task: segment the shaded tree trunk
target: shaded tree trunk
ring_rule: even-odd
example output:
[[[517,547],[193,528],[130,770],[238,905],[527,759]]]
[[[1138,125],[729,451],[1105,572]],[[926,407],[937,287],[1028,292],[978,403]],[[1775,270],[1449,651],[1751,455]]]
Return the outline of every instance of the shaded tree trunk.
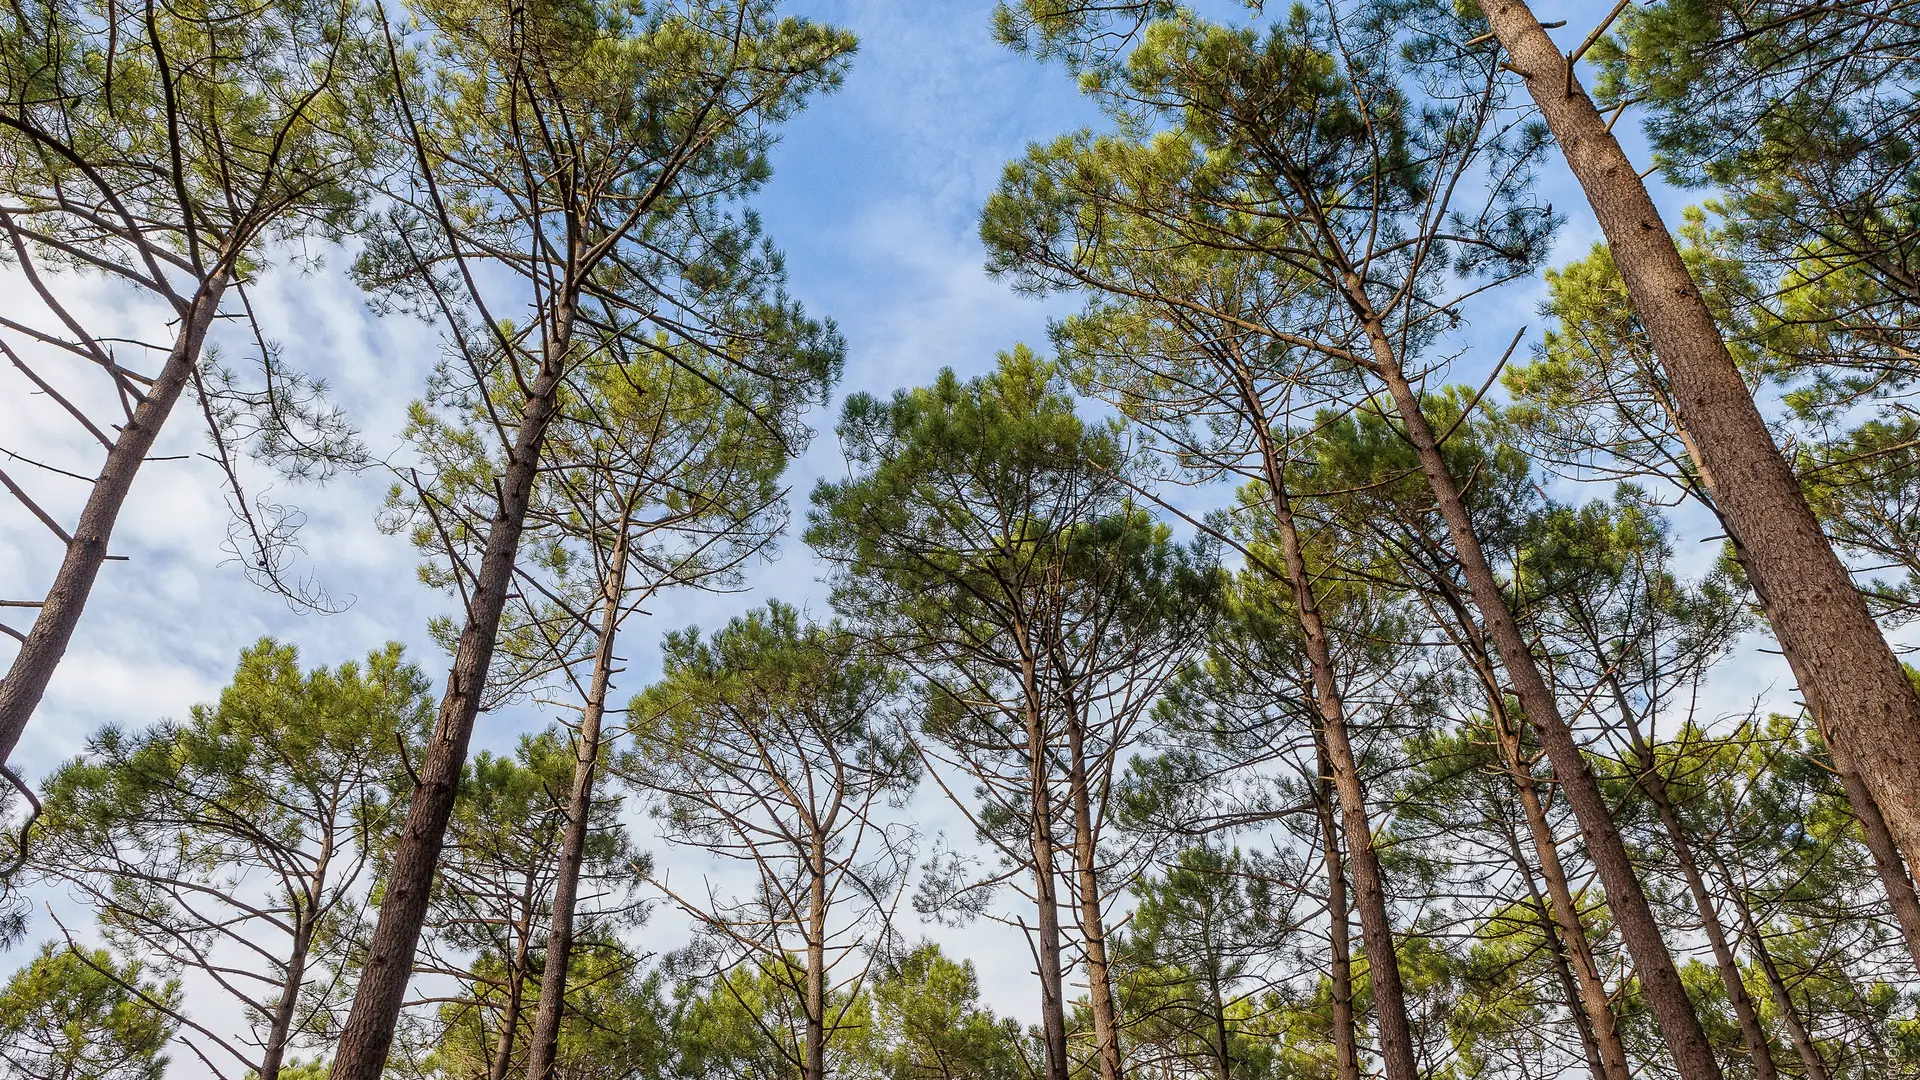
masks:
[[[1711,315],[1648,191],[1554,43],[1524,0],[1492,0],[1482,8],[1500,45],[1507,51],[1594,210],[1635,309],[1668,376],[1676,409],[1696,439],[1703,480],[1746,550],[1772,626],[1820,703],[1833,745],[1854,764],[1909,865],[1920,858],[1920,700],[1828,541],[1730,357]]]
[[[217,316],[229,279],[225,270],[217,270],[202,282],[181,314],[181,326],[166,361],[115,438],[67,542],[66,553],[30,630],[22,641],[0,687],[0,766],[8,763],[70,642],[107,554],[110,537],[136,477],[176,404],[198,368],[209,328]]]
[[[1383,877],[1371,833],[1364,789],[1348,733],[1343,701],[1336,680],[1329,639],[1311,581],[1271,434],[1261,433],[1272,506],[1282,550],[1284,568],[1308,658],[1316,708],[1321,719],[1323,751],[1338,798],[1348,849],[1375,1007],[1386,1080],[1417,1080],[1418,1072],[1386,900]]]
[[[1053,838],[1051,832],[1052,810],[1047,781],[1046,738],[1033,665],[1028,661],[1023,668],[1023,688],[1026,694],[1025,719],[1030,778],[1031,844],[1035,884],[1036,926],[1034,943],[1037,971],[1041,984],[1042,1032],[1046,1057],[1045,1080],[1068,1080],[1069,1070],[1065,1016],[1062,947]]]
[[[410,977],[431,888],[495,647],[498,629],[513,579],[530,498],[569,348],[574,308],[570,297],[556,309],[552,334],[527,395],[499,486],[500,500],[492,522],[448,681],[386,882],[386,889],[350,1012],[341,1033],[330,1074],[331,1080],[380,1080]]]

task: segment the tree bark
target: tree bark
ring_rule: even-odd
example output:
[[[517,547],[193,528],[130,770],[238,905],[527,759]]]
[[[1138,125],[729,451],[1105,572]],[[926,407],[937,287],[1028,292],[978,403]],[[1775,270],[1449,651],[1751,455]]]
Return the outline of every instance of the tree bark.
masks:
[[[1644,739],[1615,676],[1607,675],[1623,721],[1629,733],[1637,763],[1636,780],[1656,808],[1699,915],[1715,959],[1716,968],[1729,997],[1756,1080],[1777,1080],[1779,1074],[1769,1039],[1761,1025],[1726,936],[1725,931],[1676,808],[1658,768],[1652,746]]]
[[[1795,651],[1776,633],[1776,639],[1802,693],[1804,705],[1827,747],[1853,813],[1861,827],[1862,836],[1912,959],[1920,968],[1920,898],[1899,847],[1864,780],[1846,748],[1839,744],[1829,729],[1818,696]],[[1695,497],[1713,513],[1729,541],[1735,562],[1742,568],[1759,601],[1763,616],[1771,610],[1767,590],[1737,529],[1726,518],[1704,482],[1709,472],[1698,446],[1669,397],[1655,387],[1664,411],[1704,483],[1688,486]]]
[[[410,977],[431,888],[494,650],[501,616],[510,591],[531,494],[569,350],[573,310],[571,298],[556,311],[554,331],[529,390],[500,486],[501,500],[493,520],[443,698],[401,834],[394,852],[385,892],[352,1005],[336,1049],[329,1080],[380,1080]]]
[[[224,268],[203,279],[182,317],[181,327],[164,365],[115,439],[71,533],[63,561],[33,623],[0,684],[0,766],[8,763],[71,640],[108,551],[109,539],[138,472],[198,366],[211,323],[217,316],[229,279]]]
[[[1052,807],[1047,783],[1045,734],[1035,671],[1029,661],[1022,673],[1026,702],[1024,709],[1030,777],[1031,842],[1033,861],[1037,926],[1035,946],[1037,971],[1041,984],[1042,1030],[1046,1056],[1045,1080],[1068,1080],[1069,1068],[1064,1003],[1064,979],[1053,839],[1051,833]]]
[[[1683,1080],[1721,1080],[1722,1072],[1685,989],[1604,796],[1573,733],[1560,713],[1553,691],[1545,681],[1482,548],[1458,486],[1449,472],[1437,437],[1426,418],[1419,397],[1407,379],[1383,324],[1367,299],[1364,283],[1349,271],[1345,284],[1350,302],[1364,324],[1375,369],[1387,385],[1408,440],[1413,447],[1447,528],[1474,602],[1529,722],[1533,724],[1578,822],[1626,946],[1638,970],[1650,1006]]]
[[[806,1041],[803,1080],[826,1080],[825,1052],[827,1003],[825,990],[826,972],[825,948],[827,908],[826,885],[827,875],[825,837],[816,831],[813,837],[809,866],[811,877],[810,887],[805,1002]]]
[[[1385,895],[1383,876],[1371,833],[1364,789],[1351,743],[1324,622],[1315,596],[1276,451],[1264,428],[1260,437],[1286,577],[1304,640],[1316,705],[1322,725],[1324,751],[1338,799],[1347,842],[1374,1001],[1386,1080],[1418,1080],[1417,1067]]]
[[[1344,869],[1333,808],[1332,769],[1328,761],[1323,737],[1315,732],[1318,776],[1314,785],[1316,810],[1322,835],[1323,858],[1327,875],[1330,954],[1329,978],[1332,1009],[1331,1024],[1337,1080],[1360,1080],[1350,949],[1350,918]]]
[[[1121,1080],[1122,1063],[1118,1039],[1118,1018],[1112,987],[1101,899],[1102,895],[1096,860],[1098,854],[1093,827],[1082,722],[1069,701],[1067,719],[1069,742],[1070,795],[1075,831],[1075,856],[1079,897],[1079,919],[1085,944],[1090,1009],[1093,1019],[1097,1061],[1101,1080]]]
[[[1612,1004],[1590,947],[1545,809],[1529,765],[1519,754],[1518,737],[1501,715],[1499,737],[1539,862],[1541,875],[1548,885],[1549,915],[1558,928],[1558,940],[1573,975],[1581,1013],[1585,1018],[1597,1052],[1600,1080],[1629,1080],[1629,1071]],[[1527,871],[1529,889],[1533,888],[1532,872]]]
[[[1508,52],[1596,214],[1632,303],[1668,376],[1676,409],[1697,440],[1705,482],[1730,525],[1747,546],[1772,626],[1824,708],[1833,744],[1853,762],[1909,865],[1920,859],[1920,701],[1843,564],[1837,558],[1737,370],[1711,315],[1648,191],[1561,54],[1524,0],[1489,0],[1483,9],[1500,44]]]
[[[589,828],[604,712],[614,661],[613,649],[620,622],[620,602],[625,590],[627,561],[626,525],[623,521],[605,584],[591,679],[583,709],[568,807],[568,824],[563,840],[536,1016],[530,1039],[526,1075],[529,1080],[548,1080],[555,1064],[574,936],[579,880]]]
[[[1576,976],[1568,946],[1554,911],[1546,899],[1541,896],[1533,868],[1524,858],[1518,837],[1503,809],[1500,813],[1508,844],[1510,857],[1527,887],[1528,901],[1547,944],[1565,1000],[1579,1036],[1592,1080],[1624,1080],[1610,1073],[1603,1057],[1590,1005],[1585,998],[1585,984]]]

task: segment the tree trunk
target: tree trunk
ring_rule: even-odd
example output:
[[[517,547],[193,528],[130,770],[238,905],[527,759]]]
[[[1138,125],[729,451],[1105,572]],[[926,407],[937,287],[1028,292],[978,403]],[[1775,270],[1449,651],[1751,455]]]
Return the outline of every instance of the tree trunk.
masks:
[[[168,358],[125,425],[121,427],[84,504],[60,566],[34,621],[0,684],[0,766],[8,762],[68,647],[108,551],[110,536],[140,468],[198,366],[210,325],[216,317],[229,280],[225,270],[217,270],[201,283],[181,319],[181,326]]]
[[[1523,0],[1491,0],[1483,9],[1499,42],[1509,54],[1597,216],[1632,303],[1668,376],[1677,411],[1697,440],[1703,479],[1751,558],[1773,628],[1823,707],[1833,744],[1853,762],[1910,866],[1920,857],[1920,701],[1846,570],[1827,541],[1733,362],[1712,318],[1644,184],[1538,20]]]
[[[1098,852],[1093,829],[1089,785],[1084,754],[1084,735],[1081,720],[1069,701],[1067,719],[1069,742],[1070,795],[1075,831],[1075,855],[1079,900],[1079,919],[1085,944],[1090,1011],[1092,1015],[1100,1080],[1121,1080],[1122,1066],[1118,1037],[1117,1013],[1112,988],[1098,870],[1095,862]]]
[[[1778,634],[1774,635],[1802,693],[1804,705],[1826,745],[1853,812],[1861,827],[1862,836],[1914,963],[1920,968],[1920,897],[1886,821],[1845,747],[1838,744],[1828,726],[1813,685],[1794,651]],[[1695,497],[1713,513],[1729,541],[1736,562],[1743,569],[1764,613],[1771,610],[1767,590],[1740,535],[1714,501],[1712,494],[1701,486],[1691,489]],[[1704,479],[1708,470],[1695,440],[1668,396],[1656,386],[1660,402],[1695,467]]]
[[[569,349],[573,309],[570,299],[556,312],[554,332],[529,391],[500,486],[501,500],[488,532],[487,542],[437,719],[418,776],[418,782],[392,860],[385,893],[351,1008],[342,1030],[330,1074],[331,1080],[380,1080],[408,984],[431,887],[490,666],[501,616],[511,587],[531,493]]]
[[[1679,816],[1658,769],[1653,749],[1642,736],[1615,677],[1607,676],[1629,732],[1639,768],[1636,777],[1640,787],[1654,803],[1701,920],[1715,960],[1717,970],[1728,994],[1756,1080],[1777,1080],[1779,1074],[1771,1046],[1748,993],[1720,919]]]
[[[1527,886],[1528,901],[1547,944],[1565,1000],[1579,1036],[1592,1080],[1624,1080],[1624,1075],[1611,1074],[1603,1057],[1590,1005],[1585,997],[1586,985],[1576,976],[1569,949],[1554,911],[1540,893],[1533,868],[1524,858],[1517,833],[1513,829],[1502,807],[1500,811],[1512,861]]]
[[[1052,808],[1047,784],[1045,735],[1034,670],[1029,662],[1022,673],[1026,696],[1025,717],[1030,776],[1031,835],[1037,916],[1035,948],[1038,974],[1041,984],[1042,1030],[1046,1056],[1044,1080],[1068,1080],[1069,1070],[1064,1002],[1064,979],[1053,839],[1051,833]]]
[[[1325,757],[1331,768],[1347,841],[1374,1000],[1386,1080],[1419,1080],[1378,856],[1373,844],[1364,788],[1348,734],[1343,701],[1336,681],[1329,642],[1299,537],[1276,454],[1263,433],[1263,454],[1287,581],[1301,627],[1313,685],[1315,703],[1322,722]]]
[[[1795,1005],[1766,943],[1764,934],[1754,918],[1742,883],[1735,880],[1722,854],[1716,849],[1709,849],[1721,877],[1726,884],[1741,925],[1741,930],[1763,975],[1780,1016],[1804,1068],[1808,1080],[1831,1080],[1831,1075]]]
[[[303,912],[296,923],[290,956],[286,967],[282,991],[271,1018],[267,1035],[262,1044],[262,1057],[255,1075],[256,1080],[278,1080],[289,1044],[293,1019],[295,1015],[311,948],[311,941],[314,927],[311,917]]]
[[[1333,809],[1332,768],[1328,761],[1323,737],[1315,732],[1318,777],[1314,785],[1315,805],[1323,840],[1323,856],[1328,882],[1328,907],[1330,950],[1330,991],[1332,1002],[1331,1029],[1335,1051],[1337,1080],[1360,1080],[1350,949],[1350,918],[1344,869]]]
[[[579,880],[589,828],[603,717],[614,663],[613,649],[620,622],[620,605],[626,582],[627,547],[626,524],[623,520],[606,582],[591,679],[583,710],[568,808],[568,824],[563,840],[538,1003],[530,1042],[526,1075],[529,1080],[548,1080],[555,1064],[574,935]]]
[[[827,909],[826,882],[827,878],[825,837],[815,832],[808,868],[811,874],[807,939],[806,1002],[806,1041],[803,1080],[826,1080],[825,1056],[827,1003],[825,990],[826,974],[825,946]]]
[[[1402,370],[1388,335],[1366,296],[1364,283],[1349,273],[1346,283],[1349,299],[1365,325],[1374,362],[1393,399],[1407,438],[1416,452],[1450,536],[1474,602],[1530,723],[1534,725],[1576,818],[1663,1037],[1673,1055],[1681,1080],[1721,1080],[1721,1070],[1685,989],[1605,799],[1580,748],[1507,605],[1507,600],[1480,544],[1458,486],[1449,473],[1438,440],[1426,418],[1420,400]]]

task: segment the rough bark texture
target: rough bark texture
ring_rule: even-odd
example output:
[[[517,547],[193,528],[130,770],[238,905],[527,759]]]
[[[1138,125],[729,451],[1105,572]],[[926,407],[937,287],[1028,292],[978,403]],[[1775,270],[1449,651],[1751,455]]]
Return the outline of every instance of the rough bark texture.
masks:
[[[624,535],[618,538],[603,597],[591,677],[576,746],[576,759],[568,806],[568,824],[563,838],[538,1003],[529,1045],[526,1075],[529,1080],[548,1080],[554,1067],[574,937],[579,878],[589,829],[603,718],[614,662],[613,648],[620,621],[620,603],[625,584],[627,548]]]
[[[1607,1064],[1603,1058],[1590,1006],[1584,998],[1584,986],[1576,976],[1562,931],[1547,900],[1541,896],[1533,869],[1524,858],[1518,835],[1502,812],[1510,855],[1527,888],[1528,899],[1549,949],[1564,998],[1580,1039],[1592,1080],[1623,1080],[1609,1074]]]
[[[1500,44],[1509,54],[1595,212],[1634,307],[1667,374],[1676,409],[1698,444],[1705,481],[1728,523],[1744,541],[1774,629],[1824,708],[1833,744],[1853,762],[1909,865],[1920,858],[1920,702],[1845,568],[1834,553],[1736,369],[1706,305],[1643,182],[1534,14],[1522,0],[1491,0],[1482,7]]]
[[[139,470],[199,364],[208,331],[219,310],[229,279],[223,270],[210,275],[195,292],[167,360],[129,419],[118,433],[70,535],[65,556],[35,620],[0,684],[0,766],[8,763],[71,640],[107,553],[111,534]]]
[[[1561,714],[1553,691],[1546,682],[1480,544],[1456,481],[1450,475],[1435,432],[1426,418],[1418,395],[1405,377],[1386,330],[1367,304],[1364,283],[1351,276],[1347,283],[1349,296],[1366,327],[1373,364],[1387,385],[1407,437],[1417,456],[1446,526],[1475,606],[1529,722],[1533,725],[1578,822],[1624,942],[1638,970],[1646,997],[1683,1080],[1720,1080],[1722,1072],[1691,1003],[1604,796],[1573,733]]]
[[[555,320],[555,332],[527,396],[513,446],[499,485],[501,499],[490,529],[445,692],[393,858],[385,892],[352,1005],[340,1037],[330,1074],[331,1080],[380,1080],[410,977],[431,888],[495,646],[500,620],[510,590],[539,459],[553,415],[571,327],[571,305],[566,305]]]

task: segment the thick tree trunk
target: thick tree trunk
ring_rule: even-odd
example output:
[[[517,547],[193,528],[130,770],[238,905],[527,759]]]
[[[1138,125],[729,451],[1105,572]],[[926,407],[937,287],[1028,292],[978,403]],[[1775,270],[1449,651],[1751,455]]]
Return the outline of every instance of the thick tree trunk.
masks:
[[[170,355],[125,425],[121,427],[92,486],[67,545],[65,556],[28,632],[0,684],[0,766],[8,763],[71,640],[107,553],[111,534],[137,475],[171,413],[197,369],[210,325],[216,317],[229,280],[225,271],[217,271],[201,283],[184,314]]]
[[[1313,786],[1316,810],[1322,836],[1322,854],[1328,881],[1328,909],[1330,950],[1329,975],[1332,1014],[1331,1025],[1337,1080],[1360,1080],[1357,1033],[1354,1011],[1354,994],[1351,965],[1350,916],[1344,868],[1333,806],[1336,799],[1331,781],[1332,769],[1328,761],[1323,737],[1315,733],[1318,778]]]
[[[1774,961],[1761,928],[1755,920],[1742,883],[1735,880],[1723,856],[1716,847],[1711,853],[1721,878],[1726,883],[1729,895],[1740,921],[1741,931],[1766,982],[1778,1012],[1799,1057],[1808,1080],[1831,1080],[1831,1075]]]
[[[1386,1080],[1419,1080],[1378,855],[1373,844],[1364,788],[1348,733],[1342,698],[1337,684],[1329,642],[1278,463],[1278,455],[1262,435],[1270,495],[1282,551],[1284,569],[1304,641],[1318,713],[1322,722],[1325,754],[1339,802],[1366,951]]]
[[[492,523],[446,688],[386,882],[386,888],[350,1012],[341,1032],[330,1074],[331,1080],[380,1080],[408,984],[445,833],[490,666],[502,613],[510,591],[530,498],[569,349],[573,307],[569,301],[555,316],[555,331],[529,390],[499,489],[502,498]]]
[[[1376,371],[1383,378],[1445,522],[1476,608],[1530,723],[1534,726],[1581,829],[1625,944],[1636,965],[1652,1012],[1683,1080],[1721,1080],[1722,1073],[1683,984],[1606,801],[1574,734],[1560,713],[1555,695],[1544,679],[1481,546],[1459,488],[1449,472],[1436,435],[1426,418],[1419,397],[1405,376],[1386,331],[1368,302],[1363,281],[1350,274],[1346,283],[1349,298],[1364,323]]]
[[[1509,54],[1595,212],[1634,307],[1668,376],[1676,409],[1696,439],[1706,484],[1731,527],[1745,544],[1774,629],[1824,709],[1833,744],[1853,762],[1909,865],[1920,859],[1920,700],[1822,531],[1726,349],[1718,328],[1643,182],[1552,41],[1524,0],[1491,0],[1482,7],[1500,44]]]
[[[1778,634],[1774,635],[1801,691],[1805,707],[1828,749],[1874,865],[1911,956],[1920,968],[1920,898],[1899,848],[1877,804],[1845,747],[1838,744],[1828,726],[1816,691],[1794,651]],[[1713,513],[1730,542],[1733,555],[1754,590],[1763,614],[1771,609],[1766,588],[1739,533],[1721,511],[1705,485],[1691,487],[1693,495]],[[1699,474],[1705,478],[1709,471],[1693,436],[1664,392],[1659,393],[1662,408]]]
[[[1097,864],[1098,849],[1092,820],[1091,797],[1084,753],[1084,734],[1079,716],[1068,716],[1070,793],[1075,832],[1074,847],[1079,898],[1079,920],[1085,946],[1090,1009],[1093,1019],[1097,1061],[1101,1080],[1121,1080],[1122,1062],[1119,1044],[1117,1010],[1113,994],[1102,907],[1102,894]]]
[[[579,881],[589,829],[603,718],[614,662],[613,649],[620,622],[620,607],[626,584],[627,541],[624,521],[605,584],[591,679],[583,709],[568,807],[568,824],[563,840],[539,997],[528,1051],[527,1080],[548,1080],[555,1063],[574,936]]]

